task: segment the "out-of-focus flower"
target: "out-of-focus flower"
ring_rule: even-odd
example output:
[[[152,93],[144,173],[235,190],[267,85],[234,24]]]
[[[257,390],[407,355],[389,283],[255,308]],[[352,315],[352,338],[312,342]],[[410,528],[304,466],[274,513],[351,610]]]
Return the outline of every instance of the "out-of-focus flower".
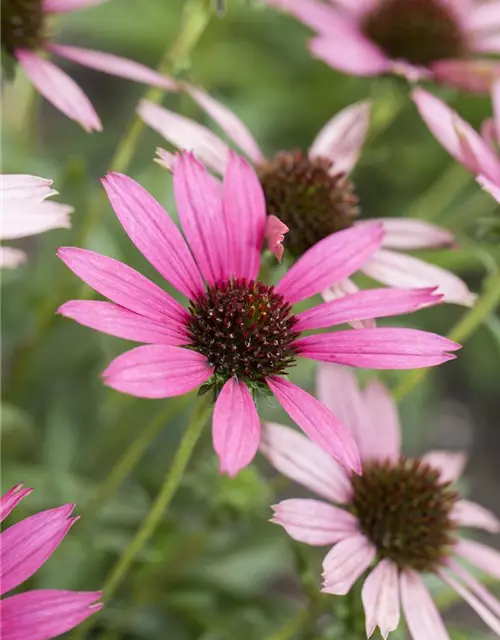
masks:
[[[173,80],[139,63],[107,53],[52,43],[48,23],[51,16],[74,11],[101,3],[106,0],[3,0],[2,5],[1,32],[1,44],[3,51],[17,60],[38,91],[58,109],[70,118],[76,121],[87,131],[100,131],[102,127],[100,120],[87,96],[69,76],[45,57],[45,53],[52,53],[82,65],[134,81],[157,86],[170,91],[175,87]]]
[[[75,627],[88,617],[102,608],[103,604],[97,602],[102,596],[101,592],[79,592],[59,590],[32,590],[4,598],[0,602],[0,620],[2,640],[48,640],[56,637]],[[0,535],[0,580],[2,596],[26,581],[46,562],[62,541],[78,517],[71,517],[75,505],[69,504],[60,507],[40,512],[24,519],[6,529]],[[32,489],[26,489],[20,484],[14,487],[0,498],[0,521],[4,520],[21,500],[31,493]]]
[[[349,176],[358,159],[369,127],[370,102],[361,102],[345,109],[334,116],[320,131],[307,153],[298,151],[280,152],[272,159],[266,159],[248,129],[231,111],[198,88],[187,86],[184,88],[252,161],[264,191],[269,222],[267,231],[269,246],[280,260],[283,252],[282,240],[285,233],[284,247],[290,257],[297,258],[316,243],[338,231],[365,222],[356,220],[359,212],[358,199]],[[375,280],[389,286],[402,288],[437,286],[445,301],[470,306],[476,299],[463,281],[451,272],[401,252],[421,249],[451,246],[455,240],[449,231],[422,220],[406,218],[384,218],[376,220],[382,223],[385,231],[382,247],[361,267],[362,271]],[[180,149],[190,149],[210,169],[220,174],[224,173],[229,157],[229,147],[209,129],[195,122],[147,101],[142,101],[137,112],[146,123]],[[324,292],[324,297],[328,300],[358,290],[352,281],[344,281]],[[160,162],[169,169],[172,165],[173,156],[164,150],[159,150]],[[283,224],[277,227],[275,218]]]
[[[68,228],[70,224],[69,214],[74,210],[70,206],[45,200],[51,196],[57,194],[56,190],[51,189],[52,181],[47,179],[28,175],[2,174],[0,178],[1,212],[1,219],[0,240],[10,240],[35,235],[56,228]],[[25,253],[17,249],[1,246],[0,251],[0,267],[15,268],[26,259]]]
[[[265,201],[259,180],[247,161],[231,153],[221,186],[189,152],[176,157],[173,173],[174,193],[186,242],[170,217],[154,198],[131,178],[111,172],[102,182],[118,218],[134,244],[167,281],[189,300],[188,310],[138,272],[116,260],[79,248],[61,248],[58,255],[74,273],[111,302],[75,300],[65,303],[58,312],[86,326],[118,337],[146,343],[117,357],[103,373],[106,384],[121,392],[145,398],[164,398],[181,395],[200,387],[214,391],[213,440],[222,471],[233,475],[252,461],[260,441],[260,424],[253,396],[260,392],[272,393],[294,421],[314,440],[327,445],[329,453],[349,470],[359,471],[359,458],[353,439],[333,414],[314,398],[285,378],[298,356],[362,367],[406,369],[436,365],[453,358],[458,345],[441,336],[411,329],[385,328],[350,330],[303,336],[304,331],[323,329],[354,320],[405,313],[440,301],[433,289],[409,290],[384,289],[363,291],[295,314],[291,307],[354,273],[379,248],[383,233],[381,224],[368,224],[331,235],[307,251],[274,287],[258,281],[266,218]]]
[[[277,470],[328,501],[309,499],[287,499],[274,506],[273,522],[281,525],[293,539],[312,545],[334,545],[323,561],[323,592],[339,595],[346,594],[360,576],[370,569],[361,591],[366,618],[366,631],[369,638],[378,626],[384,638],[399,625],[401,606],[413,640],[449,640],[441,618],[422,579],[422,574],[434,574],[458,592],[496,633],[500,633],[500,602],[470,573],[457,560],[464,559],[489,574],[500,579],[500,553],[487,546],[459,536],[459,527],[477,527],[493,533],[500,532],[500,522],[493,514],[480,505],[461,498],[452,485],[460,476],[466,461],[464,454],[445,451],[432,451],[419,458],[407,458],[400,453],[400,428],[395,403],[381,382],[371,381],[361,393],[351,372],[337,365],[320,365],[318,380],[318,394],[320,399],[340,416],[357,442],[362,458],[363,474],[349,476],[330,456],[327,451],[289,427],[273,424],[264,425],[261,450]]]
[[[474,56],[500,52],[500,5],[497,0],[486,2],[455,0],[337,0],[334,5],[318,0],[265,0],[267,4],[290,13],[303,23],[318,33],[309,43],[311,53],[334,68],[352,75],[373,76],[393,72],[404,76],[411,82],[428,78],[473,92],[484,93],[488,91],[495,77],[500,77],[500,62]]]

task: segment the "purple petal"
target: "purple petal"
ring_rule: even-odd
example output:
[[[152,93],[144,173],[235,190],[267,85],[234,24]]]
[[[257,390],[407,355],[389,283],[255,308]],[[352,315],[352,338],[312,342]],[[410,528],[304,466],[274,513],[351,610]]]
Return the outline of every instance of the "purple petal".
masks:
[[[376,556],[376,547],[362,534],[357,534],[343,540],[334,546],[332,550],[326,556],[323,563],[323,572],[324,582],[322,590],[324,593],[328,593],[336,595],[345,595],[351,588],[355,582],[371,564]]]
[[[399,624],[400,613],[398,574],[398,568],[392,561],[385,559],[378,563],[364,582],[362,590],[362,600],[366,619],[365,623],[367,638],[371,637],[378,625],[382,637],[386,640],[390,632],[395,631]]]
[[[415,572],[411,570],[403,570],[400,576],[400,591],[402,607],[411,636],[415,640],[449,640],[449,636],[447,632],[442,619],[429,593],[420,576]]]
[[[441,60],[431,64],[431,67],[435,80],[440,83],[464,90],[468,92],[480,94],[487,94],[495,80],[500,74],[500,63],[496,60],[488,60],[484,58],[478,59],[468,59],[464,58],[458,59]]]
[[[22,499],[29,495],[34,490],[31,488],[25,488],[22,482],[13,487],[0,498],[0,522],[2,522],[12,511],[19,503]]]
[[[268,250],[272,252],[278,261],[281,262],[284,251],[283,243],[285,238],[285,235],[290,229],[274,215],[269,215],[266,217],[265,234],[264,233],[267,243]]]

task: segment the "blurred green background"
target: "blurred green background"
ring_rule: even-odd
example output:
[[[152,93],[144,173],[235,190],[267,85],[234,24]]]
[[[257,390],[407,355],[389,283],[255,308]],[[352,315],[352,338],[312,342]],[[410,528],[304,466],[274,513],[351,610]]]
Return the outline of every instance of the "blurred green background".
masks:
[[[33,93],[20,72],[14,84],[5,88],[3,116],[3,173],[22,172],[53,178],[61,201],[74,205],[73,227],[18,243],[29,252],[29,263],[14,272],[3,272],[3,491],[20,480],[37,489],[16,511],[14,519],[65,502],[76,502],[82,518],[57,552],[27,586],[97,590],[147,513],[165,475],[189,417],[193,398],[147,401],[123,396],[101,385],[100,374],[109,361],[131,345],[53,315],[63,301],[86,294],[79,281],[65,270],[54,254],[57,246],[76,244],[92,223],[84,245],[123,261],[165,286],[125,235],[107,202],[100,198],[99,177],[103,176],[146,88],[61,61],[91,99],[102,118],[105,133],[88,135]],[[306,49],[307,28],[254,2],[233,1],[222,18],[214,15],[180,76],[201,85],[244,119],[266,153],[308,147],[318,130],[339,109],[370,96],[374,104],[372,131],[353,177],[364,216],[421,216],[447,227],[457,234],[459,249],[421,253],[428,260],[454,270],[476,291],[500,263],[499,241],[490,224],[499,218],[495,203],[444,152],[420,120],[403,83],[390,78],[368,79],[345,77],[310,57]],[[322,550],[293,544],[283,530],[268,522],[271,504],[279,498],[304,493],[276,476],[262,458],[232,480],[218,475],[208,424],[178,493],[153,540],[140,555],[124,583],[99,616],[91,637],[134,640],[258,640],[362,638],[362,614],[352,617],[349,600],[318,596]],[[493,313],[466,343],[457,360],[431,371],[401,402],[406,452],[419,453],[431,447],[467,450],[471,456],[463,491],[499,514],[499,427],[500,320]],[[112,0],[107,4],[70,15],[58,22],[56,41],[112,52],[155,66],[181,30],[183,0]],[[141,136],[128,171],[175,214],[170,175],[153,162],[155,147],[169,145],[148,129]],[[140,463],[102,510],[94,508],[98,487],[131,444],[158,419],[162,428]],[[448,592],[435,585],[454,639],[486,639],[487,632],[475,615],[450,600]],[[466,310],[449,304],[390,321],[446,334]],[[491,113],[490,99],[440,90],[440,94],[476,127]],[[213,126],[188,98],[167,94],[162,104]],[[301,362],[291,379],[314,391],[314,366]],[[261,406],[265,417],[289,422],[270,399]],[[396,388],[411,372],[387,372],[382,378]]]

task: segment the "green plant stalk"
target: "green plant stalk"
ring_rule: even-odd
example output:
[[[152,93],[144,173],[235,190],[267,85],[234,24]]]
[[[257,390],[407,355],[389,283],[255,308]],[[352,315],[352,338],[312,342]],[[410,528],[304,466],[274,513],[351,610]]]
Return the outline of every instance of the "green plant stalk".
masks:
[[[160,490],[146,518],[134,537],[127,546],[119,559],[112,569],[102,588],[104,601],[110,599],[125,577],[136,557],[151,538],[159,525],[181,482],[184,472],[202,432],[205,423],[211,410],[210,405],[207,398],[202,397],[188,426]],[[82,640],[93,625],[95,620],[95,616],[75,630],[72,636],[74,640]]]

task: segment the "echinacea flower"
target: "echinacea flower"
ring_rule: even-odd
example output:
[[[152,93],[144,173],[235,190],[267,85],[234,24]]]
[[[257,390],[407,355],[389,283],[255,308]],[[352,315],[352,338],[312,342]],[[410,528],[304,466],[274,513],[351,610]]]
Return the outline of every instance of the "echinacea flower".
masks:
[[[330,4],[321,0],[266,0],[267,4],[290,13],[317,33],[308,46],[312,54],[332,67],[348,74],[360,76],[375,76],[387,73],[401,74],[412,82],[427,78],[472,92],[487,93],[494,79],[500,77],[500,62],[486,58],[483,54],[500,53],[500,3],[496,0],[488,2],[455,0],[338,0]]]
[[[2,640],[50,640],[74,628],[88,617],[102,608],[103,604],[98,602],[102,595],[101,592],[80,592],[49,589],[51,590],[31,590],[4,598],[0,602],[0,623]],[[34,514],[7,528],[0,535],[0,573],[1,595],[13,590],[35,574],[54,552],[78,518],[70,517],[75,505],[69,504]],[[4,520],[21,500],[33,491],[24,487],[19,483],[0,498],[0,522]]]
[[[88,98],[78,85],[64,72],[45,57],[46,53],[54,54],[91,68],[138,82],[157,86],[167,90],[173,89],[175,85],[171,79],[158,73],[139,63],[107,53],[71,46],[52,43],[49,25],[50,19],[53,15],[67,13],[104,2],[104,0],[2,0],[1,37],[2,52],[14,58],[21,66],[37,90],[60,111],[70,118],[76,121],[87,131],[100,131],[102,127],[100,120]]]
[[[269,247],[280,259],[284,247],[288,256],[297,259],[316,243],[341,230],[366,223],[356,221],[360,209],[354,186],[349,176],[357,161],[369,127],[370,102],[360,102],[336,114],[320,131],[306,154],[300,151],[281,151],[273,159],[266,159],[248,129],[231,111],[198,88],[184,86],[186,90],[252,161],[264,191],[268,216],[266,231]],[[451,272],[401,252],[429,248],[448,247],[455,240],[449,231],[422,220],[406,218],[384,218],[376,220],[382,223],[385,231],[382,247],[359,269],[376,281],[392,287],[422,287],[437,286],[445,301],[470,306],[475,298],[463,281]],[[137,111],[145,122],[178,148],[191,150],[211,170],[222,175],[228,166],[229,146],[206,127],[147,101],[142,101]],[[326,300],[358,290],[353,281],[345,280],[323,293]],[[171,169],[173,156],[160,149],[160,161]]]
[[[327,328],[350,321],[409,312],[440,301],[433,289],[409,290],[384,289],[364,291],[294,314],[292,307],[353,273],[379,248],[383,233],[381,225],[373,224],[342,231],[327,238],[308,250],[275,286],[258,281],[266,213],[262,188],[250,164],[232,153],[221,186],[189,152],[177,156],[173,173],[174,194],[186,242],[170,217],[156,200],[130,177],[110,172],[102,182],[117,216],[136,247],[170,284],[188,299],[187,309],[146,278],[121,262],[80,248],[60,248],[59,257],[81,279],[112,302],[75,300],[65,303],[58,312],[92,328],[126,339],[147,343],[118,356],[103,373],[105,384],[121,392],[144,398],[164,398],[181,395],[200,387],[214,391],[213,440],[222,471],[233,475],[252,461],[260,441],[260,424],[254,398],[260,391],[273,394],[291,417],[313,440],[330,443],[328,450],[342,464],[355,472],[360,467],[355,442],[334,416],[314,398],[285,378],[298,356],[364,367],[404,369],[437,365],[452,358],[458,345],[443,337],[414,329],[382,328],[350,330],[303,336],[304,331]]]
[[[401,435],[396,406],[391,396],[380,382],[373,380],[360,392],[353,374],[344,367],[333,365],[320,365],[318,376],[318,397],[340,417],[350,430],[358,445],[362,460],[362,474],[349,476],[331,457],[327,451],[289,427],[277,424],[264,424],[261,450],[275,468],[329,502],[312,499],[287,499],[274,506],[273,522],[280,524],[293,539],[312,545],[334,545],[323,561],[323,592],[338,595],[347,594],[356,581],[369,570],[362,589],[367,637],[371,636],[378,625],[384,638],[399,625],[401,607],[413,640],[449,640],[444,624],[422,579],[424,574],[433,574],[458,592],[496,633],[500,633],[500,603],[458,560],[463,559],[500,580],[500,552],[478,542],[461,537],[459,527],[477,527],[493,533],[500,532],[500,521],[490,512],[478,504],[462,499],[453,484],[460,477],[466,460],[464,454],[447,451],[432,451],[419,458],[409,458],[401,454]]]
[[[16,174],[1,174],[0,179],[0,195],[2,214],[0,240],[10,240],[35,235],[56,228],[68,228],[70,224],[69,214],[74,210],[70,206],[46,200],[51,196],[56,195],[57,191],[50,189],[53,181],[35,176]],[[15,268],[27,258],[22,250],[2,246],[0,250],[0,268]]]

